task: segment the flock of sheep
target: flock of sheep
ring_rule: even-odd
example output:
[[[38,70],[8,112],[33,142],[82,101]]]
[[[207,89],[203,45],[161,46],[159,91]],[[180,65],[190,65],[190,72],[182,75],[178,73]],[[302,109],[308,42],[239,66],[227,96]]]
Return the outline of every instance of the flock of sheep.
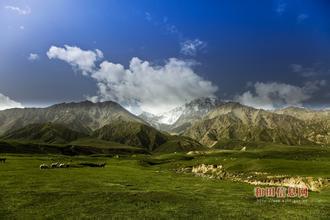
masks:
[[[104,168],[106,164],[107,163],[99,163],[85,162],[81,162],[77,164],[72,165],[69,163],[64,163],[56,162],[54,163],[48,164],[44,163],[39,166],[40,169],[48,169],[61,168],[78,167],[99,167]],[[6,162],[6,158],[0,158],[0,163],[4,163]]]
[[[99,163],[85,162],[81,162],[77,164],[63,163],[57,162],[53,162],[55,163],[48,164],[44,163],[39,166],[40,169],[48,169],[61,168],[78,167],[99,167],[104,168],[106,164],[107,163]],[[4,163],[6,162],[6,158],[0,158],[0,163]]]
[[[69,163],[65,164],[66,163],[55,162],[57,163],[52,163],[49,165],[44,163],[40,165],[40,169],[48,169],[61,168],[78,167],[99,167],[104,168],[106,164],[107,163],[100,163],[82,162],[73,165]]]
[[[71,165],[68,164],[56,162],[57,163],[53,163],[49,165],[44,163],[40,165],[40,169],[44,169],[55,168],[67,168]]]

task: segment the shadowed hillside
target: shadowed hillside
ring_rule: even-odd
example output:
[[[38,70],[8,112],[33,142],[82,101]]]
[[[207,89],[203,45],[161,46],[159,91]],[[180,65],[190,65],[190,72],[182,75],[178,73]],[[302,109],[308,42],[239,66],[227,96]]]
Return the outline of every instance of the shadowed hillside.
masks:
[[[169,135],[144,124],[136,122],[126,122],[121,120],[117,120],[97,130],[90,135],[74,131],[68,128],[64,125],[50,123],[38,124],[31,124],[17,130],[8,132],[0,138],[4,141],[0,148],[0,152],[30,152],[48,153],[81,154],[104,153],[119,152],[124,153],[133,152],[141,152],[145,153],[154,151],[161,152],[187,151],[194,150],[202,150],[203,148],[198,142],[186,137],[174,136]]]
[[[66,126],[58,124],[54,124],[49,122],[44,124],[31,124],[17,130],[6,133],[1,139],[22,140],[35,141],[54,144],[61,144],[70,142],[79,138],[85,137],[89,135],[87,135],[67,128]]]

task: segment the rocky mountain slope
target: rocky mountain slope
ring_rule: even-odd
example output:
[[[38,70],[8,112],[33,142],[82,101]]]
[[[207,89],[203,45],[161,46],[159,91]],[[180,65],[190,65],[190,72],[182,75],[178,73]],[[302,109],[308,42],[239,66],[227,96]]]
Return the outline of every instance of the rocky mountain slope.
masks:
[[[176,151],[180,151],[202,149],[201,144],[187,137],[172,136],[164,132],[161,132],[147,124],[146,122],[130,113],[116,103],[112,102],[95,103],[89,102],[84,102],[80,103],[66,103],[56,105],[46,108],[11,109],[0,112],[0,138],[4,140],[17,141],[27,143],[60,144],[70,144],[75,140],[75,145],[79,144],[82,138],[88,138],[91,146],[101,140],[108,141],[111,146],[115,147],[121,145],[138,147],[148,151],[161,150],[167,151],[167,146],[171,145],[169,149]]]
[[[158,129],[172,133],[179,134],[183,133],[187,128],[191,126],[193,122],[197,121],[202,118],[211,110],[218,106],[224,104],[219,99],[215,98],[201,98],[192,101],[176,108],[168,112],[158,115],[153,115],[149,113],[144,113],[139,116],[153,126]]]
[[[96,140],[103,140],[126,145],[140,147],[149,151],[169,151],[194,150],[203,148],[201,144],[208,147],[218,147],[229,141],[238,141],[254,143],[265,142],[278,143],[290,145],[318,144],[323,145],[330,144],[330,110],[317,111],[301,108],[292,107],[274,111],[269,111],[257,109],[232,102],[222,102],[216,99],[205,98],[195,100],[173,110],[162,116],[155,116],[145,113],[142,119],[130,113],[118,104],[113,102],[93,103],[88,101],[79,103],[65,103],[44,108],[13,109],[0,111],[0,136],[4,139],[27,140],[48,143],[69,143],[84,136]],[[162,124],[165,118],[169,119],[165,122],[174,124]],[[183,134],[181,135],[170,135],[169,133]]]
[[[167,141],[167,135],[160,132],[154,128],[150,126],[137,122],[125,122],[121,120],[117,120],[93,132],[93,136],[103,140],[112,141],[133,146],[142,146],[146,148],[151,151],[163,144]]]
[[[210,147],[215,146],[221,141],[228,140],[238,140],[252,142],[269,142],[286,144],[291,145],[316,144],[330,144],[329,122],[321,123],[312,119],[308,120],[303,116],[298,117],[296,112],[291,114],[283,112],[280,114],[263,110],[251,108],[237,103],[226,103],[212,110],[200,120],[197,121],[183,133],[185,135],[199,141],[203,144]]]
[[[74,103],[64,103],[55,105],[45,108],[35,108],[15,109],[11,109],[0,111],[0,135],[2,135],[6,132],[16,130],[30,124],[34,124],[52,122],[52,123],[64,125],[73,130],[84,133],[89,133],[106,125],[115,120],[120,119],[123,121],[132,121],[142,123],[146,122],[130,113],[117,103],[109,101],[108,102],[96,103],[85,101],[86,102]]]
[[[133,146],[141,146],[145,148],[150,151],[167,152],[183,151],[198,150],[202,150],[203,146],[198,142],[190,138],[186,137],[170,135],[169,134],[160,132],[154,128],[150,126],[136,122],[128,122],[116,121],[97,130],[93,133],[94,137],[99,139],[116,142]]]
[[[330,111],[329,109],[321,110],[315,110],[299,107],[286,107],[288,108],[279,109],[274,111],[275,113],[280,114],[286,115],[290,115],[299,119],[306,121],[317,121],[326,120],[326,121],[330,120]]]
[[[285,115],[289,115],[304,121],[306,124],[307,130],[309,131],[306,135],[307,138],[312,141],[316,143],[321,144],[329,143],[330,141],[330,110],[313,110],[304,108],[292,107],[287,107],[289,108],[279,109],[281,110],[276,110],[275,113]]]

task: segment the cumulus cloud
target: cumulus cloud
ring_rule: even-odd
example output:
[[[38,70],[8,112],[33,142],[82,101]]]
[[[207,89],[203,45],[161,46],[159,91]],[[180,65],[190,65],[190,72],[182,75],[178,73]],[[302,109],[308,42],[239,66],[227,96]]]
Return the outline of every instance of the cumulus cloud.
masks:
[[[2,110],[12,108],[23,108],[22,104],[18,102],[12,100],[8,97],[0,93],[0,110]]]
[[[10,10],[19,14],[20,15],[27,15],[31,14],[31,9],[28,7],[24,8],[24,9],[19,7],[10,5],[6,5],[4,8],[8,10]]]
[[[28,60],[31,61],[35,61],[39,59],[40,58],[38,54],[34,53],[30,53],[28,57]]]
[[[217,90],[216,86],[200,77],[193,69],[193,63],[173,58],[167,60],[165,64],[160,66],[154,65],[147,61],[143,61],[136,57],[131,59],[128,69],[121,64],[118,64],[107,61],[103,61],[98,68],[89,68],[88,74],[84,75],[91,77],[97,82],[98,90],[98,95],[90,98],[93,101],[101,101],[112,100],[117,102],[129,109],[135,109],[135,114],[139,111],[146,111],[154,114],[158,114],[172,109],[196,98],[205,97],[212,97]],[[79,64],[74,61],[60,58],[74,67],[78,67],[82,71],[86,71],[83,65]],[[82,54],[87,51],[79,50]],[[67,57],[63,53],[61,57]],[[68,49],[63,51],[68,53]],[[89,65],[94,67],[94,65]]]
[[[321,87],[326,85],[326,81],[323,80],[319,81],[311,81],[307,82],[301,87],[293,85],[283,83],[279,83],[275,82],[267,83],[258,82],[253,85],[252,91],[247,91],[240,95],[235,98],[235,100],[245,105],[251,106],[257,108],[267,109],[269,110],[274,109],[279,107],[290,106],[301,106],[303,102],[311,98],[314,93],[320,89]]]
[[[194,56],[196,55],[198,51],[204,49],[206,47],[206,43],[198,39],[193,39],[195,40],[187,40],[181,43],[181,50],[180,52],[185,55]]]
[[[78,47],[65,45],[64,48],[53,46],[51,46],[47,53],[48,58],[51,59],[59,59],[67,62],[74,68],[78,70],[81,70],[84,75],[87,75],[87,73],[93,71],[95,64],[96,61],[103,58],[103,54],[100,50],[96,49],[95,51],[87,50],[83,50],[79,48]]]

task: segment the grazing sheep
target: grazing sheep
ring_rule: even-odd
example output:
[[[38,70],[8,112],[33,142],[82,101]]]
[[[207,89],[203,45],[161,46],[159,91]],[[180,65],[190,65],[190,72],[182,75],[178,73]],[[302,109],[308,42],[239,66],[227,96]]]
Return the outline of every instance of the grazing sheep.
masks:
[[[92,167],[100,167],[104,168],[106,164],[107,163],[98,163],[86,162],[82,162],[78,164],[81,166]]]
[[[5,163],[6,159],[7,158],[0,158],[0,163]]]
[[[49,169],[49,166],[46,164],[41,164],[40,167],[40,169]]]
[[[52,163],[51,166],[51,168],[58,168],[59,167],[59,163],[57,161],[56,163]]]
[[[69,164],[61,163],[60,165],[59,163],[59,168],[65,168],[69,167]]]

